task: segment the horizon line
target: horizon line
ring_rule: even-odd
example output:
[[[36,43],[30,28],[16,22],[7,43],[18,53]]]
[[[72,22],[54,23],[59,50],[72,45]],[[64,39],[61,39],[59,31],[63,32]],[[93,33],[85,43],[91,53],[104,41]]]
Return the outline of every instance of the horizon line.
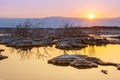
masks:
[[[72,18],[85,19],[89,19],[86,17],[82,18],[84,17],[75,17],[69,16],[71,17],[63,16],[48,16],[46,17],[0,17],[1,20],[2,18],[5,19],[13,19],[11,18],[16,19],[29,19],[33,18],[34,19],[47,18],[56,18],[54,17],[58,18],[56,17],[67,18]],[[114,18],[120,18],[120,17],[99,17],[97,18],[97,17],[93,19],[101,19]]]

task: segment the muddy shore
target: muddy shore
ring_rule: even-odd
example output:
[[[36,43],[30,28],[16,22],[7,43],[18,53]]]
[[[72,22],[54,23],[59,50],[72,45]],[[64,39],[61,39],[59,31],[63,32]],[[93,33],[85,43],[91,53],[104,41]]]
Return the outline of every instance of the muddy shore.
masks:
[[[93,27],[83,27],[85,28],[78,27],[60,28],[27,28],[0,28],[1,34],[0,39],[0,43],[3,44],[4,44],[9,47],[20,48],[32,47],[36,47],[49,46],[56,45],[56,48],[66,50],[78,50],[87,47],[87,45],[98,45],[98,46],[110,44],[120,44],[120,40],[119,36],[120,32],[120,27],[104,27],[97,26]],[[115,36],[108,36],[110,37],[100,36],[102,35],[117,35]]]

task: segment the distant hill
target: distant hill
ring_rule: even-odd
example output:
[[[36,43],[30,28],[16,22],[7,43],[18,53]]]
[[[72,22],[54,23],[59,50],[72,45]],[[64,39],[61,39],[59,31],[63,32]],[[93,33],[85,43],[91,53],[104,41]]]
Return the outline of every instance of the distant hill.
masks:
[[[53,17],[39,18],[29,18],[33,24],[38,24],[42,27],[53,28],[62,28],[64,24],[69,23],[75,26],[79,26],[83,27],[90,26],[120,26],[120,17],[114,18],[100,18],[93,20],[91,20],[83,18],[79,18],[65,17],[61,17],[57,16],[59,17]],[[15,27],[17,24],[22,23],[26,20],[28,19],[22,18],[0,18],[0,27]]]

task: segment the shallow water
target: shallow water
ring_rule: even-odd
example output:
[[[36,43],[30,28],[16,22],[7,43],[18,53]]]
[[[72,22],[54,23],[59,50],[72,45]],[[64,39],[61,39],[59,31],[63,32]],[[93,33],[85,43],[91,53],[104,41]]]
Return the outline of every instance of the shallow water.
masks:
[[[116,45],[98,46],[89,46],[84,49],[81,50],[65,51],[60,50],[53,47],[48,47],[34,48],[31,50],[27,52],[18,50],[11,48],[3,46],[5,45],[0,45],[0,49],[6,49],[4,50],[6,51],[1,54],[4,55],[8,56],[8,58],[0,61],[0,80],[120,80],[120,71],[115,68],[117,67],[105,66],[99,66],[99,68],[85,69],[77,69],[69,66],[67,67],[57,66],[50,64],[47,63],[47,60],[62,54],[65,53],[74,54],[85,54],[85,55],[97,57],[103,60],[103,61],[107,61],[111,62],[120,63],[120,45]],[[101,72],[102,69],[108,70],[108,74],[106,75],[102,73]]]

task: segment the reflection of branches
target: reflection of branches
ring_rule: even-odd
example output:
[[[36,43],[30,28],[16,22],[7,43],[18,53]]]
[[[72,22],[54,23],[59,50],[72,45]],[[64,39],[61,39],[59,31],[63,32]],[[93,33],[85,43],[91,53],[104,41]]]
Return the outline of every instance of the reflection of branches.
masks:
[[[22,59],[26,59],[24,58],[30,59],[33,55],[37,56],[38,59],[42,59],[50,57],[50,53],[49,55],[48,50],[50,48],[44,47],[40,47],[42,48],[44,52],[42,53],[39,47],[34,48],[36,49],[36,52],[37,53],[33,52],[32,48],[21,48],[15,49],[17,48],[11,48],[11,53],[14,53],[16,50],[16,53],[20,55]]]
[[[17,54],[20,54],[21,58],[24,59],[27,57],[29,60],[30,58],[33,53],[31,50],[24,50],[18,49],[19,53]]]
[[[15,50],[15,48],[10,48],[10,53],[12,54]]]
[[[96,47],[102,47],[106,48],[108,46],[103,45],[105,46],[99,46],[93,45],[89,45],[88,47],[83,49],[84,54],[85,53],[88,53],[89,56],[96,56]]]
[[[46,47],[42,47],[44,51],[44,53],[41,53],[38,47],[37,49],[36,47],[37,51],[36,55],[38,59],[42,59],[50,57],[50,56],[47,50],[46,51],[47,48]]]
[[[88,45],[88,47],[83,49],[83,53],[84,53],[90,56],[95,56],[96,55],[95,46],[96,45]]]
[[[43,47],[45,53],[49,56],[50,56],[47,50],[46,51],[46,47]]]
[[[96,52],[95,51],[95,46],[89,46],[89,55],[91,56],[95,56]]]
[[[68,50],[64,50],[65,55],[67,52],[68,54]]]
[[[15,52],[20,55],[22,59],[23,59],[27,58],[30,59],[30,56],[34,53],[30,50],[33,48],[11,48],[10,52],[11,51],[10,53],[14,53]]]
[[[83,52],[81,50],[63,50],[64,53],[74,53],[74,54],[86,54],[90,56],[95,56],[96,53],[96,51],[95,51],[95,46],[88,46],[87,48],[82,49],[83,50]],[[88,53],[88,54],[87,54]]]

